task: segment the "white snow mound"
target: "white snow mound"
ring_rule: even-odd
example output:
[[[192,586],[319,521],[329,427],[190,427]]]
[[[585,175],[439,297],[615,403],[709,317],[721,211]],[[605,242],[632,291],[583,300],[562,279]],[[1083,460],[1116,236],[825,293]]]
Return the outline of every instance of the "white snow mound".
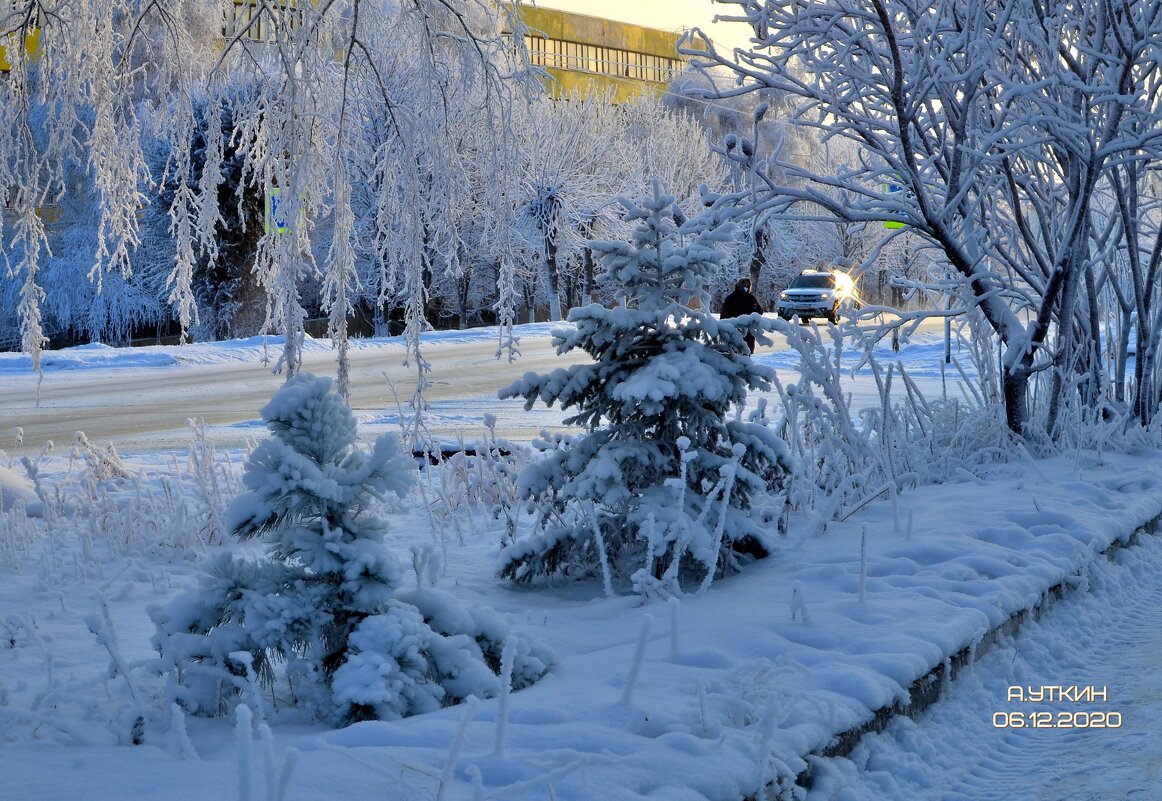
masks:
[[[21,505],[29,516],[39,517],[42,513],[42,506],[31,481],[8,468],[0,467],[0,511],[6,512]]]

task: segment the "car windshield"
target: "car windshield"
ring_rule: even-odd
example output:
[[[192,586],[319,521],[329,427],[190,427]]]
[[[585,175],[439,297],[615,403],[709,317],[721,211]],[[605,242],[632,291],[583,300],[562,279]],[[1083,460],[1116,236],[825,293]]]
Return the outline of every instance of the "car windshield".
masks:
[[[800,275],[795,278],[789,288],[833,288],[835,283],[833,276],[829,274],[813,274],[811,275]]]

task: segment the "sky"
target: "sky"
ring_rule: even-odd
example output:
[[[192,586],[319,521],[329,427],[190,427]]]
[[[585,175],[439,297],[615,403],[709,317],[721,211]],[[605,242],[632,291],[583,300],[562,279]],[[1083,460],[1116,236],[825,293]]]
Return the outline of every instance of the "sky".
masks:
[[[738,6],[715,3],[710,0],[536,0],[535,6],[564,10],[667,30],[681,30],[692,27],[700,27],[721,49],[747,45],[749,35],[747,26],[736,22],[713,22],[715,15],[734,15],[739,10]]]

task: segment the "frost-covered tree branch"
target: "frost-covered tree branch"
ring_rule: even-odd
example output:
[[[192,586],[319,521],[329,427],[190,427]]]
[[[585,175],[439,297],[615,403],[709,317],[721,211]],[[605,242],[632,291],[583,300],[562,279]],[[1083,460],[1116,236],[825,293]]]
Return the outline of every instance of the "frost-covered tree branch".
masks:
[[[707,64],[731,70],[738,83],[717,93],[722,97],[771,90],[785,97],[799,125],[816,129],[822,141],[848,140],[867,155],[842,173],[822,173],[793,160],[761,165],[754,198],[723,196],[718,207],[792,218],[816,208],[851,221],[898,221],[939,248],[1004,347],[1004,390],[1008,424],[1018,431],[1034,421],[1028,402],[1029,380],[1049,364],[1057,390],[1076,385],[1090,404],[1100,391],[1099,379],[1078,382],[1077,377],[1100,372],[1082,342],[1095,340],[1087,286],[1093,286],[1091,245],[1095,192],[1119,162],[1130,159],[1158,160],[1157,61],[1151,55],[1162,24],[1159,4],[1017,2],[998,6],[957,0],[936,5],[898,0],[794,2],[726,0],[754,30],[753,49],[734,60],[703,46],[686,48]],[[1046,406],[1041,424],[1052,432],[1061,408],[1056,401]],[[1069,393],[1054,390],[1046,395],[1060,400]]]

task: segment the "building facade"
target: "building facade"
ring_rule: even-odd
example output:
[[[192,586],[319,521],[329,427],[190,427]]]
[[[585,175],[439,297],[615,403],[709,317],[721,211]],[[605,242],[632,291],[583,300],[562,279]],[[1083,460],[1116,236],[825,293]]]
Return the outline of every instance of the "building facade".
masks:
[[[661,95],[672,78],[682,70],[684,64],[676,49],[681,34],[553,9],[521,6],[521,15],[528,28],[524,40],[532,65],[545,69],[552,79],[549,89],[554,95],[563,96],[576,92],[612,91],[615,101],[623,101],[644,91]]]

